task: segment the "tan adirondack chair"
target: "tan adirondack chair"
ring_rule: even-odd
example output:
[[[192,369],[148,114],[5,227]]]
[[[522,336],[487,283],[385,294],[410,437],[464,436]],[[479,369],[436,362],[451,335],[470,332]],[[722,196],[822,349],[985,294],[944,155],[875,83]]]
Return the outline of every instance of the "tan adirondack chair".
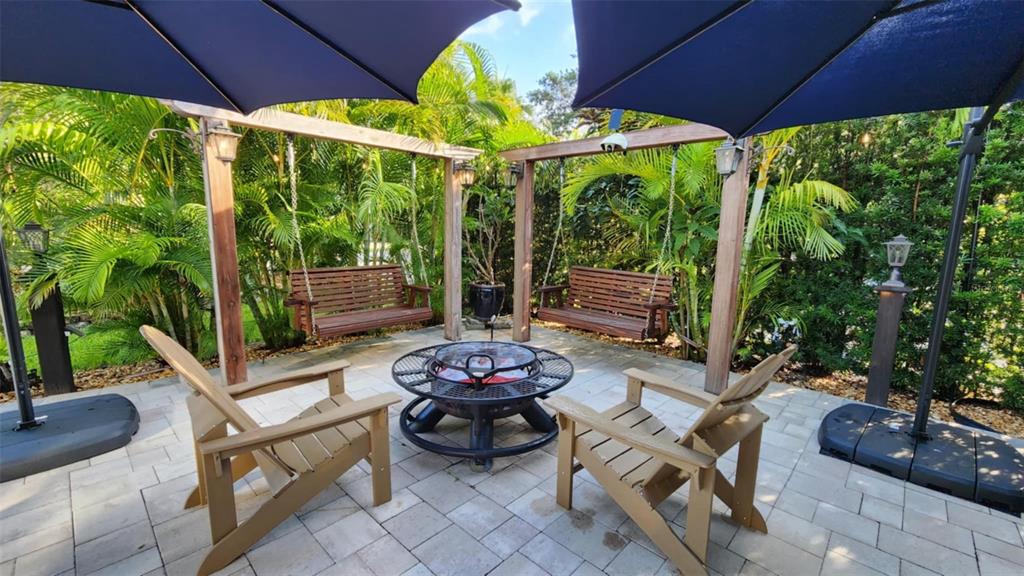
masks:
[[[584,467],[674,564],[684,574],[705,574],[713,495],[730,507],[733,520],[745,527],[767,532],[765,520],[753,505],[762,426],[769,418],[750,403],[767,387],[771,378],[797,349],[792,345],[781,353],[769,357],[718,396],[680,385],[664,378],[634,369],[624,371],[628,379],[626,401],[600,413],[564,396],[553,397],[545,402],[558,412],[559,428],[557,502],[566,509],[571,509],[573,474]],[[662,424],[659,419],[641,406],[642,391],[646,388],[704,409],[697,421],[681,436]],[[679,539],[655,508],[688,480],[690,485],[684,541]],[[739,447],[736,484],[732,485],[716,467],[716,460],[738,443]]]
[[[199,575],[210,574],[228,565],[266,534],[363,458],[371,464],[374,504],[379,505],[391,500],[388,406],[400,402],[398,394],[387,393],[356,401],[344,394],[343,370],[349,363],[338,361],[289,373],[280,377],[225,386],[218,384],[191,354],[162,332],[150,326],[144,326],[139,330],[152,346],[197,393],[187,399],[194,434],[199,484],[186,501],[185,508],[208,504],[213,547],[199,567]],[[245,398],[321,379],[327,376],[331,397],[317,403],[287,423],[261,427],[235,400]],[[238,524],[233,483],[258,466],[274,493],[251,517]],[[227,435],[228,424],[238,433]]]

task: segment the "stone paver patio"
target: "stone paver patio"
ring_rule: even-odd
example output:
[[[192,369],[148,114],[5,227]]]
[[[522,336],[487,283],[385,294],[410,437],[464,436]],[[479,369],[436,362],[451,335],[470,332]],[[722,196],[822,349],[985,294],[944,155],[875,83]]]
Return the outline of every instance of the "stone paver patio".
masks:
[[[496,461],[491,473],[475,473],[463,462],[420,451],[400,437],[395,406],[391,422],[393,501],[373,509],[366,463],[346,474],[220,574],[378,576],[398,575],[499,576],[673,574],[674,570],[640,531],[585,472],[577,476],[573,511],[564,511],[554,503],[555,444],[525,456]],[[757,490],[758,505],[768,522],[769,536],[738,529],[717,513],[713,521],[709,566],[720,575],[1024,575],[1024,524],[1020,519],[819,455],[815,431],[823,415],[845,399],[774,383],[756,404],[772,417],[764,431]],[[193,574],[210,543],[206,509],[182,510],[183,500],[196,481],[185,386],[170,378],[109,389],[131,398],[141,412],[142,426],[128,447],[60,469],[0,485],[0,576]],[[639,367],[700,387],[703,367],[536,327],[534,343],[567,355],[575,363],[576,377],[563,391],[600,410],[623,400],[625,392],[624,367]],[[400,389],[390,380],[390,362],[406,351],[442,341],[440,329],[429,328],[366,342],[290,356],[250,366],[250,374],[270,373],[331,358],[348,358],[347,387],[354,398]],[[326,395],[325,382],[242,401],[247,410],[262,423],[280,423]],[[695,408],[647,391],[643,403],[678,432],[684,430],[696,415]],[[268,487],[257,471],[235,486],[243,516],[268,496]],[[503,421],[495,432],[500,443],[518,443],[527,426],[519,417]],[[684,531],[686,490],[665,502],[660,511]],[[449,417],[438,428],[448,442],[466,443],[466,423]],[[735,466],[735,449],[718,464],[731,477]]]

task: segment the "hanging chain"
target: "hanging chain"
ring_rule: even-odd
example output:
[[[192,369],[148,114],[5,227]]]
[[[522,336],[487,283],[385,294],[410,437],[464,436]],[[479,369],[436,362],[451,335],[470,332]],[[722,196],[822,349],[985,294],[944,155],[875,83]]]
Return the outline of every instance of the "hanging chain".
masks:
[[[293,232],[295,236],[309,304],[311,307],[314,299],[311,287],[308,270],[303,247],[297,213],[298,207],[297,178],[296,174],[294,137],[291,133],[286,136],[286,154],[289,170]]]
[[[561,194],[564,187],[565,173],[565,162],[564,158],[559,158],[559,193],[558,200],[559,210],[557,223],[551,252],[549,256],[545,272],[543,279],[542,286],[547,286],[547,284],[556,250],[557,250],[563,225],[564,215],[564,204],[561,197]]]
[[[654,279],[648,302],[648,305],[652,304],[655,297],[656,291],[661,273],[662,265],[671,239],[672,221],[674,208],[678,150],[678,145],[673,145],[672,150],[672,156],[670,174],[670,182],[669,197],[667,213],[667,219],[664,238],[658,257]]]

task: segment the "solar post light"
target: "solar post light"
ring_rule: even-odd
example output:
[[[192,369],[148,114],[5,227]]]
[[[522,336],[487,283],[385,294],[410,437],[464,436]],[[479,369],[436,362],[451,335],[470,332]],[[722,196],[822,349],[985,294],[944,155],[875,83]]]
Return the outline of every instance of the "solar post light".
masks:
[[[36,341],[44,388],[47,395],[75,392],[73,372],[70,357],[61,291],[58,282],[38,306],[30,309],[34,337]],[[20,241],[33,251],[39,259],[49,250],[50,231],[37,223],[30,222],[16,231]]]
[[[903,283],[900,269],[906,264],[912,243],[902,234],[885,243],[888,264],[891,268],[890,277],[884,282],[874,288],[880,297],[868,376],[868,381],[865,402],[883,407],[887,405],[898,337],[898,328],[905,299],[912,290]]]
[[[31,249],[35,253],[40,255],[47,253],[49,246],[49,230],[34,222],[30,222],[25,224],[22,228],[17,229],[16,233],[21,242]]]

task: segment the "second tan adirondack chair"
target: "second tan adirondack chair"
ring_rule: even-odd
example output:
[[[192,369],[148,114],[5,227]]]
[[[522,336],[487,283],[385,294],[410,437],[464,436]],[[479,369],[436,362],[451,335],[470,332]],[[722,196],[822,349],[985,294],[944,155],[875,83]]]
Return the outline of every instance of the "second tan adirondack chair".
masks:
[[[185,508],[208,504],[213,547],[199,567],[199,575],[210,574],[228,565],[266,534],[363,458],[371,464],[374,506],[391,500],[388,407],[402,400],[397,394],[387,393],[356,401],[344,394],[343,369],[349,365],[344,361],[331,362],[309,369],[290,372],[281,377],[226,386],[217,383],[194,357],[175,341],[154,327],[144,326],[139,330],[151,345],[197,393],[187,399],[194,435],[199,484],[186,501]],[[318,380],[328,378],[330,395],[287,423],[261,427],[235,400]],[[256,467],[260,468],[274,494],[250,517],[239,525],[233,484]],[[227,435],[228,424],[238,433]]]
[[[797,349],[792,346],[768,358],[718,396],[706,393],[636,369],[625,370],[628,380],[626,401],[600,413],[564,396],[552,397],[545,402],[558,413],[559,432],[557,490],[557,502],[566,509],[572,508],[572,475],[584,467],[684,575],[705,574],[713,497],[717,497],[730,507],[733,520],[746,527],[767,533],[766,522],[753,504],[762,428],[768,417],[750,403],[767,387],[771,378]],[[641,406],[642,392],[646,388],[701,408],[704,412],[681,437]],[[655,508],[688,480],[690,484],[686,528],[682,542]],[[716,467],[716,460],[738,443],[739,448],[735,486]]]

